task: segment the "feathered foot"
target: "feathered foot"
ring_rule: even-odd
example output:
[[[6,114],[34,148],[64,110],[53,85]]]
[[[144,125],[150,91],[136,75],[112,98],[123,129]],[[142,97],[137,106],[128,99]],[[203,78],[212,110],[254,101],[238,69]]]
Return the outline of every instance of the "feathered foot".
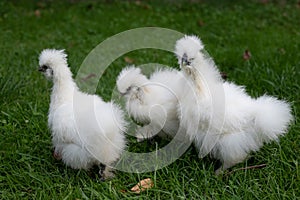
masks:
[[[99,167],[101,168],[100,169],[99,173],[101,177],[100,179],[101,181],[105,181],[106,180],[114,177],[113,169],[110,167],[103,165]]]

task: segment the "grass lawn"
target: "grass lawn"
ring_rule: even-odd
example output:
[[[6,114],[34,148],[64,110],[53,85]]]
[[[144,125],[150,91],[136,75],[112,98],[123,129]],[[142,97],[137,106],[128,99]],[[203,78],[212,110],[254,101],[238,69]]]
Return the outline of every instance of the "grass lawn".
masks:
[[[91,2],[78,1],[14,1],[2,0],[0,4],[0,137],[0,199],[156,199],[295,199],[300,197],[300,125],[298,120],[300,115],[300,6],[296,1],[224,1],[161,1],[124,1],[117,3],[113,1]],[[281,138],[278,143],[274,142],[266,145],[258,152],[252,154],[248,160],[234,167],[233,170],[252,165],[267,164],[263,169],[237,170],[231,174],[218,177],[214,175],[214,161],[209,158],[199,159],[193,146],[178,160],[165,168],[149,173],[140,174],[117,172],[115,178],[102,183],[94,173],[71,169],[53,158],[50,133],[47,127],[47,117],[51,84],[37,71],[38,63],[38,55],[42,49],[49,48],[65,49],[69,55],[69,62],[72,72],[76,73],[87,54],[96,46],[107,38],[123,31],[146,26],[164,27],[188,34],[194,34],[200,36],[206,45],[206,49],[215,60],[221,71],[226,72],[228,80],[247,86],[247,92],[255,97],[266,93],[291,102],[295,119],[286,136]],[[127,55],[137,65],[153,62],[175,66],[177,61],[171,53],[155,50],[141,50]],[[100,81],[96,92],[106,100],[110,100],[116,77],[121,69],[126,64],[124,56],[114,61]],[[154,188],[139,194],[134,194],[129,191],[138,181],[149,177],[154,180]],[[130,143],[130,150],[136,152],[153,150],[156,145],[150,142],[137,143],[132,139]],[[250,50],[252,57],[246,61],[242,57],[245,50]],[[166,141],[157,141],[162,145]]]

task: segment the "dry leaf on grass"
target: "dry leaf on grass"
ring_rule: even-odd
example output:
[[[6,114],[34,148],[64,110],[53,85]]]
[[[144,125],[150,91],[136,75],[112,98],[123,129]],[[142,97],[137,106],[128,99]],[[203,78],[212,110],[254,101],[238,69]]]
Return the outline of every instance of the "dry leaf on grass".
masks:
[[[147,189],[148,189],[152,188],[154,184],[152,180],[149,178],[147,178],[140,181],[140,182],[133,187],[132,186],[131,191],[135,193],[139,193]]]
[[[124,59],[126,63],[131,64],[135,61],[133,59],[129,57],[125,57]]]
[[[249,50],[245,50],[244,54],[243,55],[243,59],[245,60],[249,60],[251,58],[251,54]]]
[[[34,14],[36,17],[40,17],[41,15],[41,14],[40,10],[35,10]]]

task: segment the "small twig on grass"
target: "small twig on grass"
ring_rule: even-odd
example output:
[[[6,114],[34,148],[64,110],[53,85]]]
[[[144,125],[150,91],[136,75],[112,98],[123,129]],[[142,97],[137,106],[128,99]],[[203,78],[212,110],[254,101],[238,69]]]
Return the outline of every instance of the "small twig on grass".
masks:
[[[261,165],[257,165],[245,167],[241,168],[235,169],[225,174],[226,176],[229,175],[230,175],[235,172],[241,170],[255,169],[259,169],[263,168],[267,166],[266,164],[259,164]]]

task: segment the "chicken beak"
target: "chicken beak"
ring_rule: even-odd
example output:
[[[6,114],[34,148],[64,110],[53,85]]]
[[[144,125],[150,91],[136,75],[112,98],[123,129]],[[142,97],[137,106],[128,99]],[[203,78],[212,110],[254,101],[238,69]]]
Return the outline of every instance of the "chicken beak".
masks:
[[[189,63],[187,55],[188,54],[184,53],[181,60],[181,66],[184,66],[185,67],[190,65],[190,61]]]
[[[192,73],[191,70],[192,72],[192,67],[190,66],[191,62],[189,61],[186,53],[184,53],[181,60],[181,67],[186,73],[190,75]]]

